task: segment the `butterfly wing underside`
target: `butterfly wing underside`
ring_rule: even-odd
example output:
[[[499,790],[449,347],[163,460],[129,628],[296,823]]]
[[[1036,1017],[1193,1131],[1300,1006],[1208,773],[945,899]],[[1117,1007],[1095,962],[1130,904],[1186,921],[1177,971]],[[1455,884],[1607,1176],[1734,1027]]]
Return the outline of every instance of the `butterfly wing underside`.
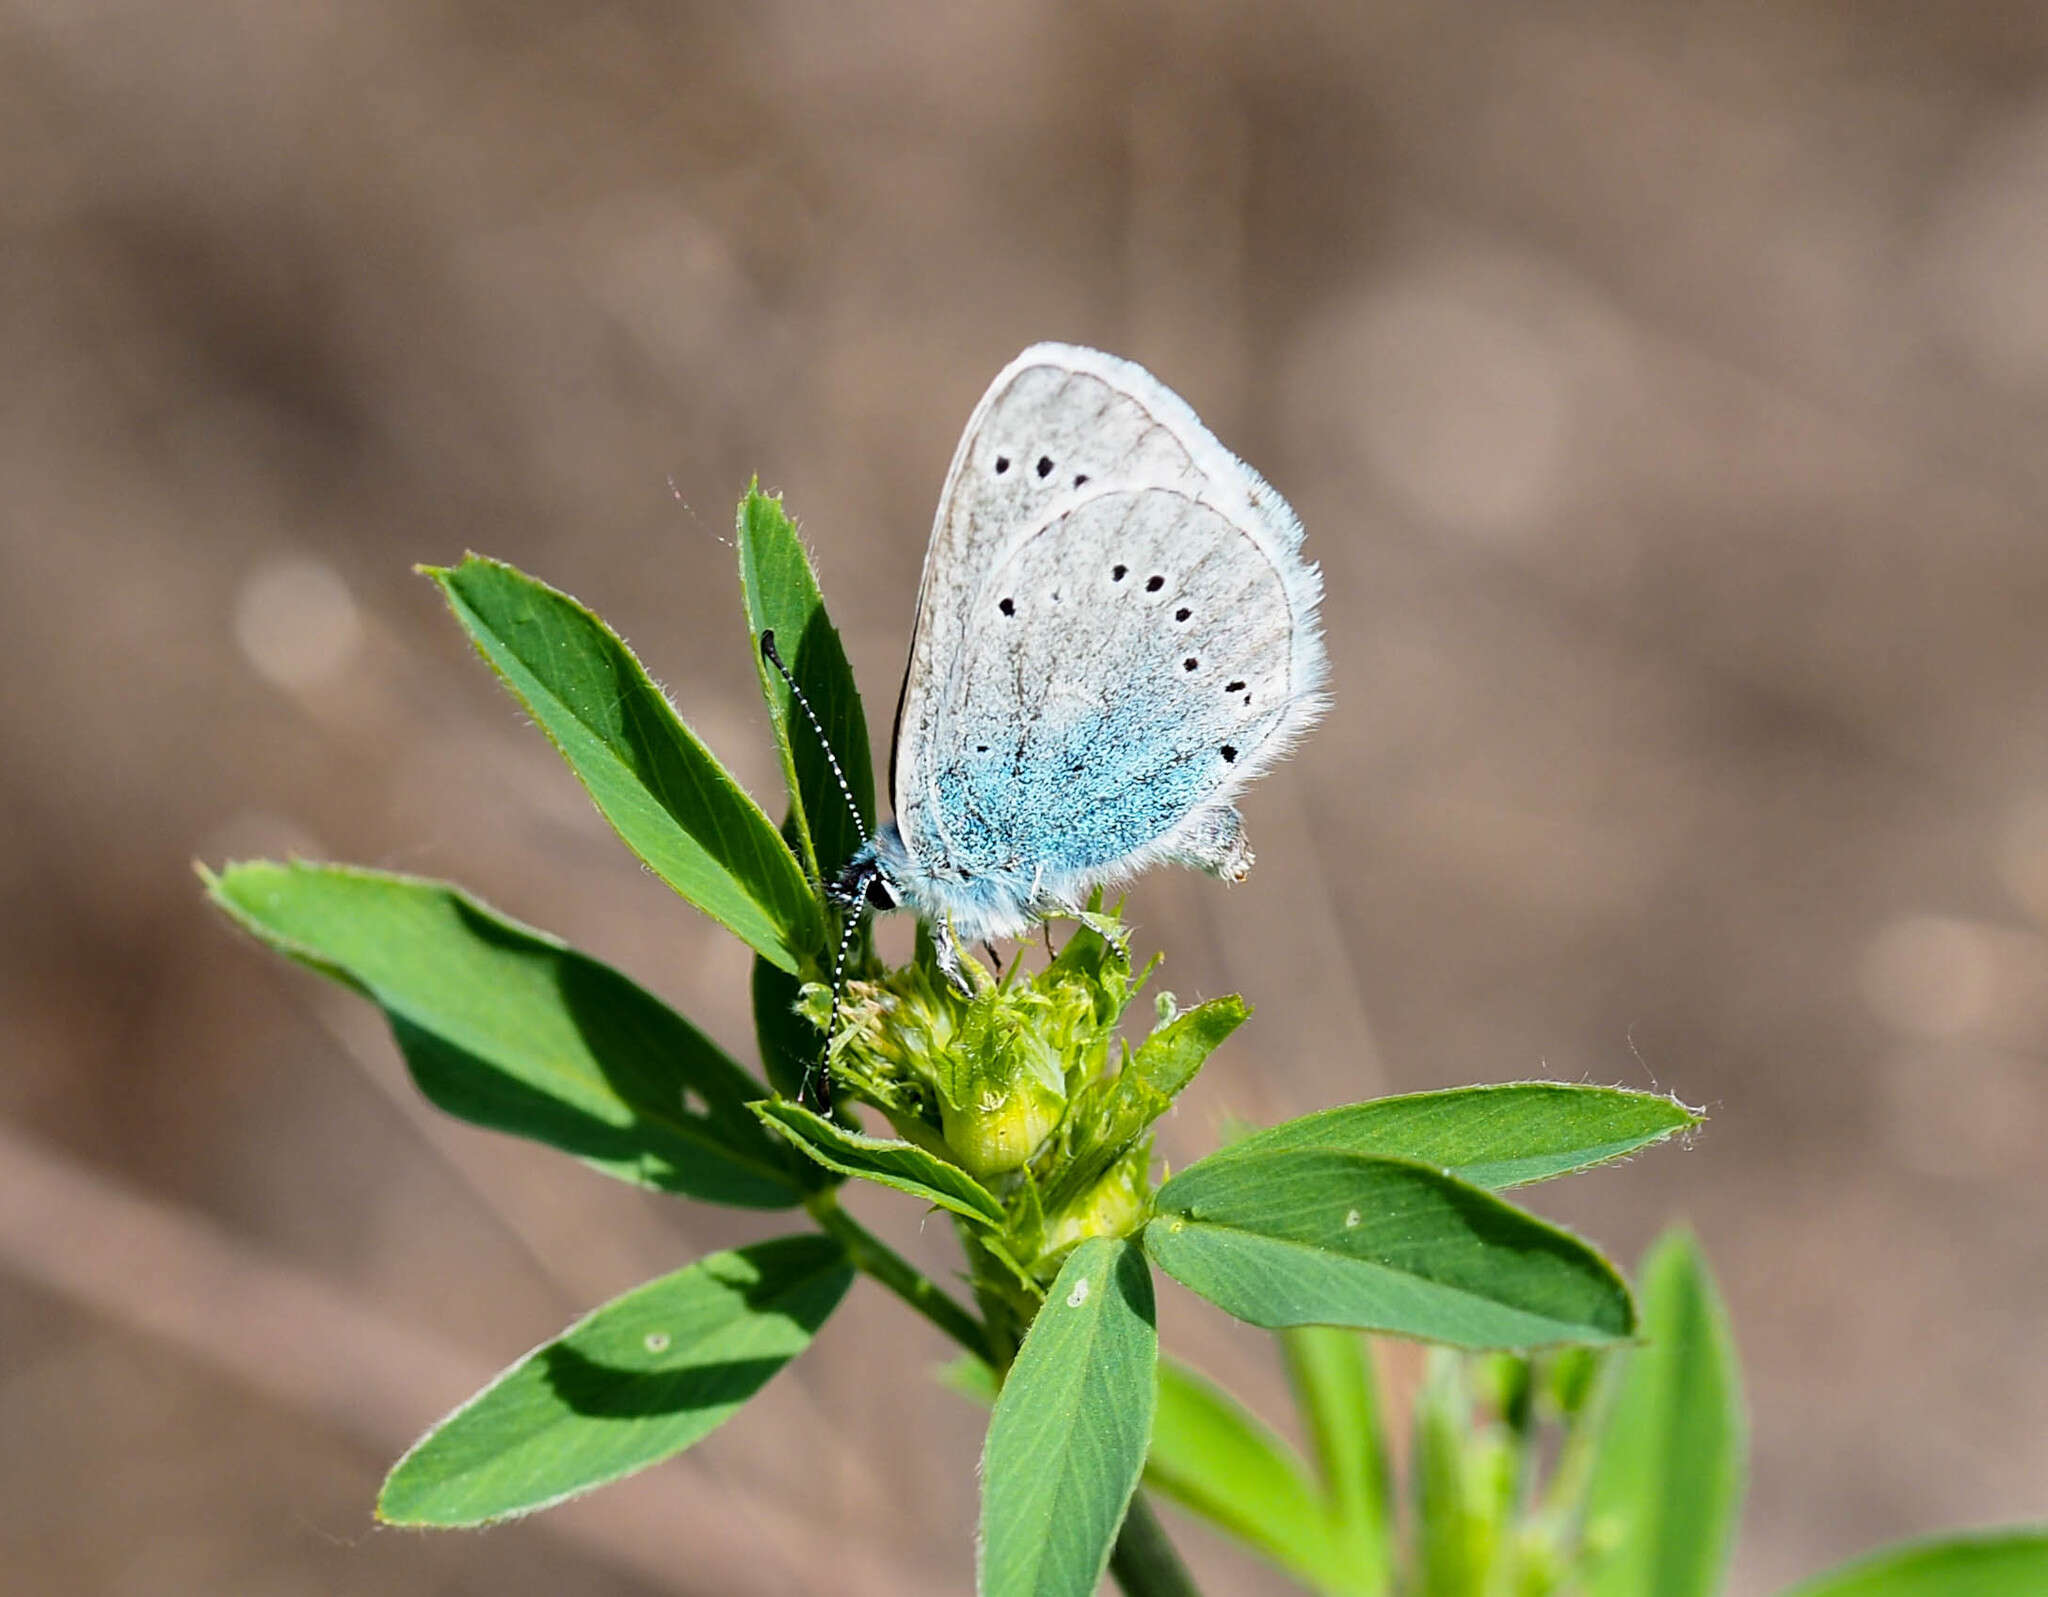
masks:
[[[1324,657],[1315,615],[1320,579],[1300,554],[1301,528],[1280,496],[1218,443],[1184,402],[1136,365],[1089,349],[1047,344],[1030,348],[998,376],[969,420],[939,502],[897,722],[891,778],[897,821],[908,849],[940,874],[1006,879],[1028,897],[1072,901],[1090,886],[1163,858],[1224,869],[1241,853],[1231,796],[1290,746],[1320,710]]]

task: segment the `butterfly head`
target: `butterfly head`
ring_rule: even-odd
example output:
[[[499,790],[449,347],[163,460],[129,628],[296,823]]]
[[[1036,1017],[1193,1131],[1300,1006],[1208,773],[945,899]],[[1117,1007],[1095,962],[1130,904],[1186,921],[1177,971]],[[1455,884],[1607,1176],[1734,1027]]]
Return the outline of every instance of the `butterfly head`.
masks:
[[[900,885],[909,860],[896,825],[892,822],[885,824],[826,884],[827,898],[845,908],[867,907],[881,912],[901,907],[906,897]]]

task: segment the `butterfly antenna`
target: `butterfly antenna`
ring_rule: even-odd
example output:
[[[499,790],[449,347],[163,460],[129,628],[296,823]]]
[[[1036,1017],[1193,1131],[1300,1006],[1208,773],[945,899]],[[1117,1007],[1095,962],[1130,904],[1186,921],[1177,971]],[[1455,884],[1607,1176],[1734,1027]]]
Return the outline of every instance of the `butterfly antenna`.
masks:
[[[872,877],[863,873],[857,881],[843,926],[832,973],[832,999],[823,1048],[816,1059],[807,1067],[799,1087],[799,1101],[814,1107],[820,1114],[829,1114],[831,1107],[830,1049],[842,1008],[845,971],[864,908]]]
[[[831,982],[832,1000],[823,1046],[818,1057],[807,1066],[799,1088],[799,1100],[823,1113],[831,1112],[830,1050],[843,1005],[845,971],[874,877],[865,870],[855,879],[834,962]],[[845,803],[863,848],[870,842],[869,834],[840,762],[808,698],[781,657],[771,628],[760,633],[761,654],[782,678],[813,731]]]
[[[760,635],[760,646],[763,656],[781,676],[812,729],[830,767],[863,846],[869,842],[869,836],[859,809],[837,757],[817,715],[780,655],[775,643],[773,629],[764,629]]]

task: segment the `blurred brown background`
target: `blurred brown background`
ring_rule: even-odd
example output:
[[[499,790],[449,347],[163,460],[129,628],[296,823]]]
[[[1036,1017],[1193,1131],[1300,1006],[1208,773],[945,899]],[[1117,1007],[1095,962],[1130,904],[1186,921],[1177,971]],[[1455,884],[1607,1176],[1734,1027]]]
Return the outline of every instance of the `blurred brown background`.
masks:
[[[775,788],[726,543],[733,499],[757,470],[803,520],[879,728],[887,725],[933,500],[960,425],[989,376],[1027,341],[1068,337],[1143,360],[1293,499],[1328,578],[1336,712],[1246,806],[1262,864],[1240,890],[1172,872],[1142,882],[1130,910],[1181,994],[1243,990],[1260,1008],[1166,1129],[1176,1161],[1206,1149],[1224,1113],[1273,1118],[1386,1090],[1537,1075],[1667,1087],[1714,1112],[1698,1142],[1539,1193],[1535,1202],[1631,1258],[1666,1219],[1689,1216],[1718,1262],[1750,1368],[1756,1478],[1732,1589],[1752,1595],[1892,1535],[2048,1512],[2048,450],[2048,10],[1860,3],[816,6],[0,2],[0,875],[8,908],[0,975],[0,1562],[11,1590],[104,1593],[954,1592],[968,1585],[978,1415],[928,1383],[937,1338],[864,1286],[809,1357],[693,1456],[561,1513],[475,1538],[374,1532],[367,1513],[383,1465],[486,1373],[638,1278],[780,1222],[675,1205],[422,1110],[368,1007],[255,951],[203,910],[189,861],[294,850],[446,876],[617,961],[744,1050],[744,954],[631,862],[407,568],[477,547],[571,588],[618,624],[756,794]],[[1169,1341],[1277,1415],[1283,1389],[1263,1343],[1167,1288]],[[1176,1521],[1216,1593],[1283,1591],[1280,1579]],[[861,1210],[937,1269],[951,1243],[900,1200]]]

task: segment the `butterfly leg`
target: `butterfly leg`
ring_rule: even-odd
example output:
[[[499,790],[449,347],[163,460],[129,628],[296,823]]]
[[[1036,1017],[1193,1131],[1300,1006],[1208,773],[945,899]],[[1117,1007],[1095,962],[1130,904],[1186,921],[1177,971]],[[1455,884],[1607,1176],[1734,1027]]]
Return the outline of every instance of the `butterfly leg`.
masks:
[[[1049,959],[1053,955],[1049,924],[1052,918],[1070,919],[1096,934],[1116,949],[1119,956],[1128,958],[1130,947],[1130,932],[1116,913],[1102,913],[1046,896],[1035,902],[1029,912],[1047,926],[1046,943]]]
[[[1241,817],[1233,806],[1222,805],[1191,815],[1168,857],[1174,861],[1191,866],[1223,879],[1241,881],[1247,876],[1255,857],[1245,837]]]
[[[933,948],[939,968],[955,989],[966,996],[973,997],[975,990],[964,973],[961,950],[948,918],[933,928]]]

